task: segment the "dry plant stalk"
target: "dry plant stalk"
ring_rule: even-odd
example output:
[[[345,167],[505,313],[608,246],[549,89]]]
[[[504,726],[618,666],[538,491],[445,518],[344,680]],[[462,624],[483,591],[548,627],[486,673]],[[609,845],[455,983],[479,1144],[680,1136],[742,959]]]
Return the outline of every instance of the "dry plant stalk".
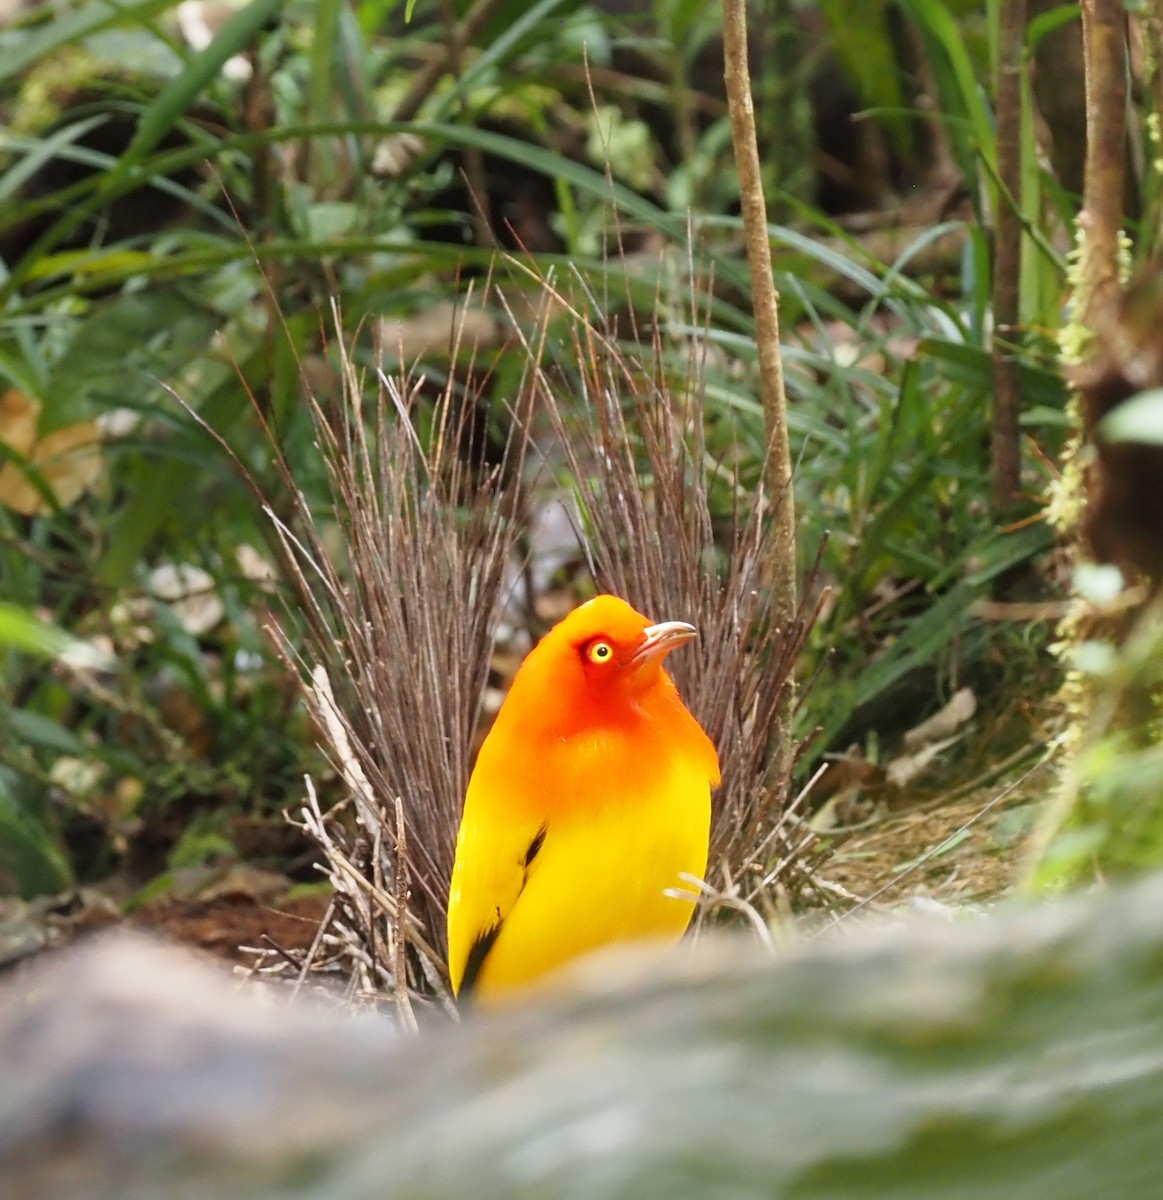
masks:
[[[556,451],[578,508],[579,530],[597,588],[621,595],[653,619],[683,619],[697,624],[700,638],[669,662],[686,700],[719,750],[724,779],[715,797],[707,895],[756,901],[760,878],[770,887],[772,863],[783,862],[780,885],[794,892],[810,879],[807,851],[813,840],[787,802],[793,760],[779,751],[792,740],[785,722],[795,665],[819,603],[801,606],[788,619],[771,584],[770,563],[780,547],[778,507],[787,501],[784,493],[770,507],[764,493],[744,498],[736,475],[713,461],[705,441],[704,362],[697,339],[673,346],[684,361],[681,375],[667,364],[666,346],[657,328],[644,344],[635,326],[629,344],[620,343],[592,298],[580,305],[542,278],[548,309],[567,312],[568,362],[557,366],[548,359],[548,327],[543,321],[537,342],[526,341],[527,386],[534,398],[531,409],[547,418],[556,436]],[[730,511],[716,514],[710,494],[714,475],[724,481]]]
[[[275,521],[296,606],[276,632],[281,652],[298,669],[307,705],[354,803],[351,814],[322,812],[312,796],[303,812],[304,828],[321,849],[337,895],[319,950],[362,991],[394,994],[402,1015],[408,1008],[408,993],[445,996],[445,911],[455,838],[494,627],[501,608],[505,566],[517,540],[516,493],[524,442],[515,432],[504,471],[472,472],[459,453],[469,414],[451,383],[433,405],[424,400],[425,434],[421,434],[418,380],[377,377],[373,401],[365,398],[366,383],[341,344],[342,397],[336,413],[308,395],[330,488],[340,553],[337,561],[327,521],[313,514],[284,464],[284,481],[294,499],[293,517]],[[297,625],[305,649],[295,653]]]
[[[997,87],[997,209],[995,215],[993,298],[994,322],[991,349],[994,394],[991,445],[992,502],[998,514],[1021,501],[1021,451],[1019,369],[1015,343],[1019,337],[1022,230],[1021,198],[1022,180],[1021,94],[1025,57],[1026,0],[1002,0]]]
[[[697,338],[683,344],[685,377],[668,371],[661,337],[625,350],[606,330],[603,317],[583,315],[545,279],[536,279],[544,304],[532,335],[509,313],[526,362],[520,397],[508,414],[510,433],[503,466],[483,480],[456,453],[464,441],[453,381],[436,402],[429,439],[417,432],[414,383],[378,378],[378,404],[368,412],[363,380],[343,354],[343,401],[337,417],[311,401],[342,543],[339,563],[328,554],[327,522],[311,513],[288,473],[285,481],[298,502],[293,518],[279,527],[305,648],[297,658],[289,626],[279,635],[283,654],[297,667],[307,701],[353,803],[328,814],[310,788],[302,825],[319,847],[337,895],[313,954],[301,964],[300,978],[327,966],[347,976],[352,990],[395,997],[402,1021],[412,1021],[410,999],[448,998],[444,970],[446,900],[455,838],[495,620],[502,606],[505,562],[518,557],[519,489],[557,488],[556,474],[567,475],[580,512],[579,529],[595,582],[659,619],[680,618],[698,623],[701,639],[673,663],[688,701],[719,748],[725,777],[716,799],[706,907],[752,912],[777,885],[787,894],[810,880],[806,851],[811,838],[786,803],[789,768],[776,748],[790,736],[782,723],[793,667],[811,621],[806,610],[778,622],[769,578],[774,522],[763,497],[750,498],[710,459],[704,439],[703,378]],[[554,363],[548,353],[550,324],[566,331],[568,365]],[[712,506],[711,479],[724,476],[731,511],[718,517]],[[530,455],[549,431],[554,443],[536,465]]]
[[[774,282],[770,242],[748,62],[746,0],[722,0],[724,68],[734,154],[739,181],[742,218],[751,280],[761,392],[766,429],[766,472],[771,495],[776,499],[766,565],[771,589],[771,619],[788,640],[794,640],[802,610],[796,578],[796,532],[786,397],[780,341],[779,298]],[[790,673],[779,721],[783,732],[772,746],[782,772],[790,771],[794,753],[790,735],[791,713],[796,699]]]

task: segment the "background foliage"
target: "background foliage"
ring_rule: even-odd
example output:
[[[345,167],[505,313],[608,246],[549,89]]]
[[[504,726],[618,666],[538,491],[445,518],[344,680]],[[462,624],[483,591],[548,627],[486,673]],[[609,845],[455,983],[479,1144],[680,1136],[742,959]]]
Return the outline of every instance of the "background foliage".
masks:
[[[167,0],[36,6],[0,32],[0,98],[7,130],[0,148],[0,455],[0,570],[6,602],[40,613],[107,654],[113,665],[51,671],[18,646],[4,651],[0,735],[0,797],[13,823],[5,880],[26,894],[121,870],[134,888],[184,863],[273,852],[252,844],[255,828],[294,798],[314,740],[263,632],[264,613],[279,602],[271,524],[199,420],[229,441],[276,511],[290,502],[270,453],[285,455],[299,490],[325,513],[327,492],[302,394],[308,386],[324,401],[338,390],[333,336],[348,340],[357,364],[412,368],[440,391],[472,352],[484,387],[461,395],[474,414],[465,454],[489,459],[524,362],[483,278],[536,307],[539,277],[567,276],[600,300],[614,338],[665,332],[663,370],[685,381],[692,345],[705,346],[707,484],[720,517],[753,503],[764,439],[725,108],[716,71],[717,8],[681,0],[597,6],[565,0],[400,5],[382,0],[252,0],[198,42]],[[803,568],[830,591],[806,652],[800,732],[815,737],[808,758],[856,744],[869,756],[966,682],[997,703],[1030,681],[1050,627],[982,619],[980,601],[1038,598],[1047,587],[1051,535],[1036,513],[1068,424],[1055,346],[1076,195],[1040,153],[1028,94],[1020,196],[999,191],[991,94],[999,3],[769,3],[756,6],[753,66],[771,201],[793,428]],[[1021,365],[1027,508],[996,520],[989,507],[991,224],[999,205],[1013,202],[1024,216]],[[1078,17],[1068,4],[1030,23],[1028,49]],[[452,347],[449,301],[462,306],[471,335]],[[330,300],[342,298],[342,331],[330,331]],[[1144,197],[1155,196],[1153,155],[1145,158]],[[568,360],[571,344],[550,325],[555,352]]]

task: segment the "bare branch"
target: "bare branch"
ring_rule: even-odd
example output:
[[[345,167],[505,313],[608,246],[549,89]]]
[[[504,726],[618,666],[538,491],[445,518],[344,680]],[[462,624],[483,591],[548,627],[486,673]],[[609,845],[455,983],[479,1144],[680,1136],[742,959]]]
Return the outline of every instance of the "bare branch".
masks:
[[[791,631],[797,611],[796,550],[794,498],[780,340],[778,295],[775,287],[758,150],[747,51],[746,0],[723,0],[723,30],[726,84],[734,150],[739,179],[743,221],[751,279],[761,391],[766,427],[768,488],[775,506],[769,570],[772,595],[772,618],[778,630]],[[790,679],[777,725],[773,726],[774,747],[777,760],[787,766],[792,756],[790,720],[793,692]]]
[[[1021,89],[1024,65],[1026,10],[1025,0],[1003,0],[1001,8],[996,113],[997,141],[998,202],[995,217],[993,288],[994,321],[991,353],[994,390],[992,437],[992,495],[995,511],[1002,512],[1021,499],[1020,408],[1018,361],[1014,354],[1020,318],[1021,221],[1022,153]]]

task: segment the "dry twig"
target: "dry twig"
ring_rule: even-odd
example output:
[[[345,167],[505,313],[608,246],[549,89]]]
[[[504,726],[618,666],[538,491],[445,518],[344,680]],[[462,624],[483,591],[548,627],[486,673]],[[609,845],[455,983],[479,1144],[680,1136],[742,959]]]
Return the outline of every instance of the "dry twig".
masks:
[[[555,432],[594,580],[600,589],[616,592],[655,619],[681,618],[698,624],[699,641],[670,664],[688,702],[719,749],[724,779],[715,801],[710,870],[713,879],[726,871],[738,879],[764,873],[799,837],[784,820],[791,762],[773,753],[773,746],[791,734],[784,726],[793,668],[815,613],[815,605],[801,605],[789,620],[777,609],[768,571],[779,525],[762,491],[745,512],[737,480],[729,484],[729,509],[720,513],[711,499],[716,466],[706,447],[702,357],[697,339],[672,347],[687,362],[683,376],[668,366],[667,346],[657,329],[647,346],[620,343],[591,296],[579,303],[543,278],[553,311],[568,312],[569,365],[550,362],[546,329],[526,341],[527,385]],[[808,858],[800,851],[787,862],[802,867]]]
[[[301,824],[320,849],[336,894],[327,932],[318,942],[319,967],[346,974],[350,994],[393,999],[406,1021],[417,998],[450,1005],[444,967],[445,908],[454,842],[495,624],[503,603],[505,565],[516,560],[522,506],[517,489],[560,488],[551,476],[564,474],[578,510],[578,527],[594,581],[659,619],[682,618],[698,623],[701,641],[673,663],[685,694],[719,748],[725,774],[714,812],[709,894],[755,919],[753,903],[766,885],[794,894],[809,878],[809,835],[786,802],[790,764],[772,765],[772,744],[789,735],[784,723],[791,670],[814,613],[801,607],[790,620],[777,614],[769,577],[774,521],[763,494],[752,503],[706,448],[700,339],[667,348],[660,334],[623,346],[591,298],[578,307],[547,279],[538,279],[544,308],[531,334],[509,313],[526,361],[525,378],[506,414],[510,433],[503,466],[476,476],[461,458],[461,388],[451,381],[420,432],[414,381],[378,378],[376,405],[365,400],[365,382],[341,347],[343,403],[337,414],[310,400],[330,484],[341,553],[336,561],[329,520],[312,513],[287,472],[285,481],[296,500],[294,515],[277,526],[296,605],[291,617],[304,644],[299,652],[288,621],[276,632],[282,652],[303,679],[304,694],[352,802],[325,813],[310,786]],[[565,331],[566,355],[555,359],[549,323]],[[726,478],[726,512],[712,502],[712,483]],[[671,349],[686,355],[686,371],[678,374],[667,365]],[[530,452],[550,434],[554,443],[535,464]]]

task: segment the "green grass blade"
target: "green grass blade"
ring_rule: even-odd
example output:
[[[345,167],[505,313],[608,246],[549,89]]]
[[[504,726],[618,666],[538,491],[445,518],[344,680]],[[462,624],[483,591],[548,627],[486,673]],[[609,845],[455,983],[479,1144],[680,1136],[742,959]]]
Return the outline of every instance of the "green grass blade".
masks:
[[[47,828],[30,813],[20,799],[18,778],[11,772],[0,767],[0,894],[16,894],[27,899],[38,895],[59,893],[72,885],[73,877],[69,864]]]
[[[105,120],[103,115],[95,115],[56,130],[46,138],[25,138],[5,136],[3,142],[3,151],[21,155],[0,178],[0,204],[7,204],[31,178],[53,159],[66,158],[66,151],[72,148],[72,143],[81,139]]]
[[[75,639],[63,630],[42,621],[20,607],[0,602],[0,644],[30,654],[49,659],[59,659],[67,656],[72,662],[89,667],[109,667],[109,660],[86,643]]]
[[[33,31],[12,40],[11,44],[0,50],[0,83],[35,65],[61,47],[73,45],[87,37],[110,26],[128,23],[132,18],[142,22],[175,6],[175,0],[120,0],[116,3],[108,3],[103,0],[62,16],[55,16]]]
[[[570,4],[573,0],[540,0],[509,25],[507,29],[484,48],[467,67],[438,110],[442,115],[446,115],[487,78],[489,73],[505,62],[538,27],[557,10]]]
[[[156,98],[145,111],[136,133],[107,180],[107,190],[117,191],[126,178],[136,171],[144,157],[158,145],[211,82],[218,77],[227,61],[245,48],[265,25],[274,20],[282,8],[284,0],[254,0],[225,23],[207,47],[192,58],[185,68]]]

